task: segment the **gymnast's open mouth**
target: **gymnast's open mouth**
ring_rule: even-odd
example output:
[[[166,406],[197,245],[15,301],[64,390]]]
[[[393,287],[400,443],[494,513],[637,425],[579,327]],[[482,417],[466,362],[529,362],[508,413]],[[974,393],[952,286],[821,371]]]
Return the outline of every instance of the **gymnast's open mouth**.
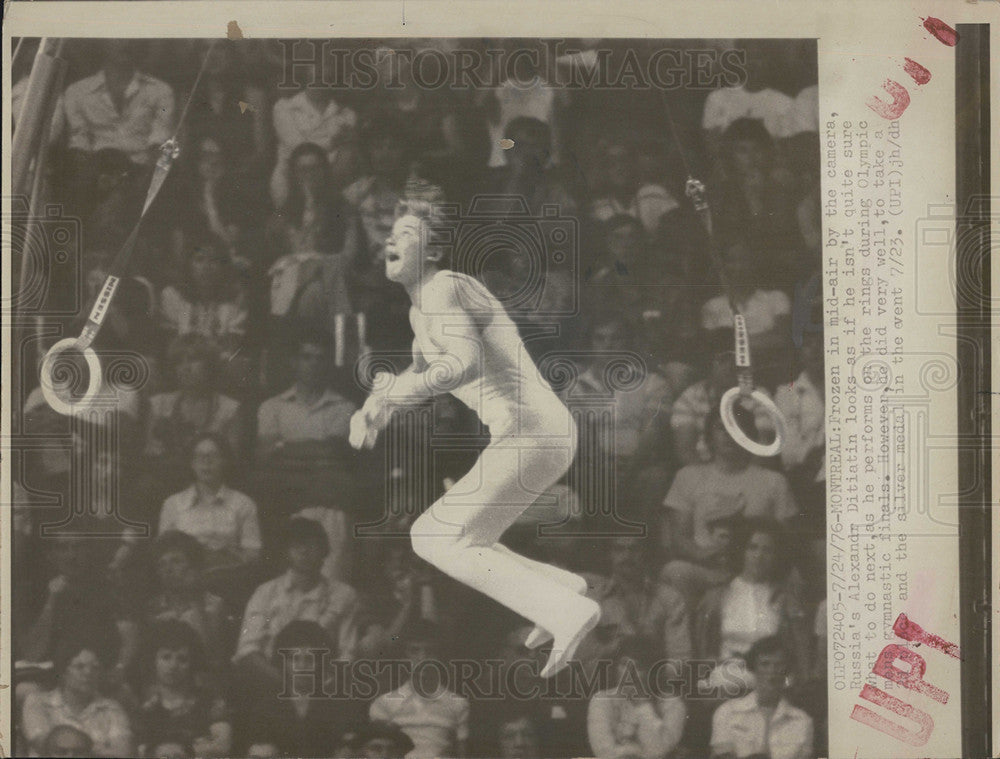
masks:
[[[394,262],[400,260],[400,254],[392,252],[394,253],[386,253],[386,260],[389,262]]]

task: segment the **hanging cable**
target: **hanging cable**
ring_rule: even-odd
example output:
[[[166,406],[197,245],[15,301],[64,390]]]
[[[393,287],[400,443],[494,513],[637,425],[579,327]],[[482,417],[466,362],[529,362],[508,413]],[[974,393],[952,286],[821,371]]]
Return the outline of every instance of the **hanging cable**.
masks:
[[[754,385],[748,330],[732,284],[729,279],[723,259],[715,243],[711,211],[704,183],[694,177],[683,147],[665,92],[661,92],[670,135],[686,174],[685,193],[705,227],[708,252],[721,283],[733,315],[735,363],[739,385],[726,391],[720,399],[720,413],[723,424],[729,435],[744,449],[756,455],[768,457],[776,455],[781,451],[785,436],[785,421],[782,414],[768,394]],[[775,434],[774,440],[768,444],[759,443],[745,433],[736,421],[736,404],[743,398],[751,398],[763,407],[773,422]]]
[[[178,137],[203,76],[211,59],[217,40],[213,41],[207,52],[182,110],[173,134],[161,147],[146,196],[142,211],[127,239],[110,264],[105,281],[100,290],[81,334],[58,341],[47,352],[41,368],[41,390],[46,400],[53,409],[62,414],[69,415],[90,405],[102,388],[102,371],[99,358],[91,346],[100,331],[121,280],[132,257],[142,221],[159,192],[180,152]],[[87,364],[89,375],[88,387],[80,399],[70,403],[59,396],[53,383],[53,370],[62,353],[68,351],[81,352]]]

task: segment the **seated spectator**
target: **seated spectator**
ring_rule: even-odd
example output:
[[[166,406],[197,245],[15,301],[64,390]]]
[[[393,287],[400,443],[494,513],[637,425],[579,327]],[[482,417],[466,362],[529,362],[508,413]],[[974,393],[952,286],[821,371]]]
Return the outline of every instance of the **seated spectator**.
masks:
[[[440,610],[428,565],[419,562],[407,547],[400,550],[390,549],[381,556],[385,588],[382,592],[376,591],[366,600],[359,624],[359,655],[376,658],[382,652],[391,648],[402,632],[420,619],[440,623]]]
[[[669,191],[661,185],[653,183],[642,184],[638,174],[637,156],[633,147],[622,140],[615,140],[605,145],[603,155],[605,166],[600,175],[604,181],[604,186],[595,189],[595,199],[591,205],[590,216],[595,222],[604,222],[617,215],[624,214],[638,219],[647,234],[654,235],[659,229],[664,216],[680,206]]]
[[[43,744],[43,750],[42,755],[48,757],[78,757],[89,756],[93,751],[93,742],[88,734],[68,724],[56,725],[51,729]]]
[[[785,439],[780,455],[784,471],[802,503],[821,507],[825,502],[825,415],[824,396],[825,388],[823,342],[823,333],[806,331],[799,352],[800,374],[789,384],[779,384],[775,393],[775,403],[785,420]]]
[[[774,277],[782,277],[788,269],[793,274],[802,244],[796,216],[796,207],[800,199],[791,188],[776,181],[773,175],[773,141],[760,120],[740,118],[731,123],[722,134],[721,166],[726,178],[720,181],[714,202],[726,224],[738,229],[761,255],[760,267]]]
[[[612,688],[596,693],[589,702],[587,728],[591,748],[596,759],[666,759],[680,742],[683,733],[687,709],[679,696],[667,697],[659,692],[656,683],[650,680],[650,671],[659,659],[655,646],[640,638],[630,638],[623,643],[616,659],[616,682]]]
[[[132,40],[112,39],[103,42],[103,60],[100,72],[67,86],[63,100],[63,110],[69,136],[69,149],[92,153],[105,148],[121,149],[135,163],[150,165],[155,162],[161,145],[171,136],[174,125],[174,94],[169,85],[137,70],[138,43]]]
[[[92,743],[92,757],[115,757],[132,756],[134,749],[133,731],[127,714],[118,702],[102,696],[100,690],[103,683],[107,639],[94,638],[92,643],[88,636],[77,633],[63,640],[54,657],[54,668],[59,680],[53,690],[30,693],[25,700],[22,715],[22,735],[35,756],[43,756],[44,742],[55,726],[68,725],[86,734]]]
[[[670,420],[674,449],[678,462],[681,466],[711,461],[712,455],[706,422],[712,413],[717,413],[722,395],[731,388],[737,386],[738,379],[731,331],[724,332],[720,330],[711,344],[717,348],[712,354],[708,377],[685,388],[671,407]],[[763,436],[774,432],[773,420],[762,405],[753,403],[752,408],[756,429]],[[745,408],[748,404],[740,400],[737,404]],[[765,388],[758,387],[763,393],[768,394]]]
[[[222,598],[204,589],[203,582],[204,549],[197,539],[186,533],[173,530],[161,533],[152,546],[152,558],[156,580],[146,606],[145,618],[149,624],[173,620],[188,624],[199,636],[210,665],[218,669],[229,657],[227,650],[232,645],[229,639],[228,620]]]
[[[707,588],[728,581],[729,573],[719,565],[723,548],[707,529],[711,522],[737,515],[787,520],[795,516],[798,510],[786,479],[779,473],[756,464],[751,454],[738,445],[724,428],[718,411],[714,409],[705,426],[714,455],[711,462],[687,465],[678,472],[663,503],[665,512],[661,540],[663,547],[673,558],[664,569],[664,576],[685,596],[692,608],[696,598]],[[755,431],[748,413],[737,407],[736,420],[752,438]]]
[[[178,487],[189,475],[191,446],[197,436],[208,433],[218,434],[234,452],[242,448],[238,401],[217,391],[218,356],[209,340],[198,334],[190,333],[174,338],[168,350],[168,361],[178,390],[152,395],[147,417],[144,454],[155,469],[157,479],[168,488]]]
[[[718,156],[722,133],[729,125],[740,118],[757,119],[761,120],[770,136],[777,139],[788,137],[798,129],[793,98],[772,86],[773,74],[769,69],[769,51],[765,50],[766,41],[748,39],[738,41],[746,53],[745,65],[746,79],[743,84],[711,91],[705,101],[701,124],[711,157]]]
[[[277,634],[289,623],[296,620],[314,621],[321,625],[331,638],[331,648],[339,659],[351,659],[356,641],[356,614],[357,595],[353,588],[342,582],[331,583],[321,573],[323,561],[329,549],[326,535],[320,524],[297,516],[289,520],[281,534],[284,539],[288,568],[285,573],[259,586],[246,606],[234,661],[253,685],[251,692],[276,693],[283,686],[282,672],[272,662]]]
[[[327,87],[306,87],[296,95],[278,100],[273,107],[273,122],[277,145],[277,159],[270,181],[271,198],[275,207],[282,207],[288,198],[292,185],[290,165],[293,151],[302,143],[313,143],[318,146],[331,175],[335,190],[344,186],[354,178],[356,155],[353,144],[356,116],[354,110],[337,101],[337,90]]]
[[[542,759],[540,737],[535,715],[528,709],[512,709],[498,720],[496,740],[498,750],[489,754],[503,759]]]
[[[43,604],[16,640],[17,658],[32,663],[50,662],[67,645],[73,644],[81,630],[99,641],[121,640],[114,672],[119,676],[129,667],[138,651],[138,629],[132,613],[119,594],[109,593],[108,568],[98,542],[91,537],[54,535],[45,539],[45,549],[51,574]]]
[[[229,255],[238,263],[243,252],[241,243],[246,243],[245,231],[261,223],[266,205],[253,197],[246,187],[246,178],[231,166],[236,157],[226,152],[233,148],[226,142],[224,133],[206,132],[191,141],[191,160],[179,178],[172,221],[179,225],[178,230],[184,240],[198,239],[208,233],[224,242]],[[244,269],[256,262],[242,261]],[[238,153],[241,160],[246,154]],[[199,98],[196,103],[204,102]]]
[[[740,312],[745,318],[755,365],[759,364],[764,351],[787,350],[790,344],[791,304],[789,297],[782,291],[768,287],[761,273],[761,262],[754,259],[745,238],[732,238],[725,250],[725,266],[729,286]],[[727,292],[707,300],[701,308],[701,327],[707,331],[733,329],[733,313]]]
[[[621,619],[624,629],[620,632],[625,636],[641,636],[649,641],[658,659],[664,658],[677,662],[690,658],[693,650],[691,636],[689,610],[682,595],[674,588],[655,577],[656,566],[650,552],[650,547],[648,538],[620,536],[611,540],[610,553],[611,572],[609,577],[592,579],[588,595],[598,600],[606,614],[602,612],[602,622],[615,618]]]
[[[489,122],[489,141],[491,152],[488,164],[490,168],[506,166],[508,159],[502,143],[505,138],[510,139],[509,126],[514,119],[528,117],[546,124],[551,136],[551,161],[559,163],[562,143],[561,128],[561,112],[568,103],[568,93],[550,84],[538,67],[538,59],[528,55],[512,55],[511,60],[513,65],[499,86],[491,90],[480,91]]]
[[[337,330],[337,317],[345,318],[354,311],[347,283],[348,272],[362,248],[362,234],[357,217],[332,180],[323,150],[317,144],[306,142],[297,146],[289,156],[290,187],[287,197],[275,213],[270,226],[273,249],[277,252],[269,262],[271,316],[297,324],[308,323],[312,329],[325,330],[332,336]]]
[[[486,211],[499,215],[506,213],[523,214],[525,208],[535,216],[542,215],[543,205],[556,206],[560,216],[573,216],[576,212],[576,202],[562,183],[549,168],[552,145],[551,126],[537,118],[519,116],[510,120],[505,127],[505,137],[513,142],[513,146],[505,151],[506,164],[489,170],[482,193],[504,198],[490,198],[490,205],[484,205],[485,198],[477,199],[476,212]]]
[[[268,740],[278,747],[282,756],[307,757],[332,756],[340,737],[349,725],[365,717],[365,704],[359,699],[344,700],[327,695],[335,692],[336,685],[322,680],[336,676],[334,670],[319,659],[333,654],[329,633],[315,621],[293,620],[276,635],[272,660],[273,666],[283,673],[283,686],[280,693],[262,693],[248,720],[249,724],[267,724]]]
[[[258,410],[257,443],[257,461],[262,491],[269,494],[267,500],[275,516],[290,514],[299,504],[320,505],[342,509],[352,507],[358,475],[355,455],[347,443],[350,419],[357,406],[329,386],[330,357],[326,336],[318,333],[299,334],[293,359],[294,383],[288,390],[263,402]],[[280,483],[276,486],[273,472],[280,472]]]
[[[95,349],[113,351],[133,351],[143,354],[142,360],[153,362],[156,357],[151,349],[156,343],[156,296],[152,284],[142,276],[122,276],[115,294],[107,309],[101,329],[93,344]],[[114,252],[109,249],[89,249],[84,255],[85,277],[85,303],[95,303],[107,278]],[[85,328],[89,312],[81,314],[67,330],[72,334],[78,334]]]
[[[742,530],[743,538],[737,542],[736,555],[740,557],[739,572],[728,584],[709,589],[699,604],[694,628],[698,657],[715,659],[718,663],[707,680],[707,686],[720,689],[728,696],[754,685],[753,673],[744,666],[745,655],[755,642],[772,635],[780,635],[787,649],[794,656],[790,662],[797,681],[802,682],[808,675],[811,646],[809,620],[798,596],[789,583],[789,537],[774,520],[750,519]]]
[[[599,427],[588,430],[580,423],[580,433],[594,436],[587,448],[615,461],[616,487],[616,507],[623,518],[646,522],[664,487],[668,485],[671,459],[669,417],[663,411],[670,408],[674,401],[667,382],[657,371],[646,371],[638,382],[621,383],[615,373],[616,368],[627,368],[625,353],[634,351],[634,326],[621,314],[606,313],[595,319],[590,326],[589,365],[565,394],[567,404],[586,404],[601,398],[615,409],[615,423],[612,436]],[[650,482],[656,482],[661,490],[653,497],[648,494]],[[639,366],[634,359],[630,365]]]
[[[194,482],[190,487],[167,498],[160,513],[159,534],[172,530],[178,530],[196,538],[206,550],[206,568],[210,571],[244,571],[260,558],[262,545],[256,505],[248,496],[226,485],[231,458],[231,454],[225,441],[214,433],[203,433],[194,439],[191,449],[191,466],[194,473]]]
[[[213,236],[206,236],[200,240],[194,241],[189,245],[178,285],[168,285],[162,292],[160,305],[161,325],[168,339],[194,333],[209,339],[220,360],[224,363],[239,350],[246,336],[248,315],[246,296],[234,273],[234,268],[225,242]]]
[[[357,735],[357,744],[360,748],[360,755],[365,759],[402,759],[414,748],[413,743],[404,731],[390,724],[379,722],[371,722],[361,728]]]
[[[140,711],[136,729],[140,750],[156,747],[168,741],[180,743],[190,755],[201,757],[226,757],[232,753],[232,726],[226,702],[205,684],[206,666],[205,655],[199,635],[188,625],[175,619],[157,623],[149,632],[143,664],[143,685]]]
[[[809,759],[814,756],[812,719],[804,712],[790,704],[783,696],[788,665],[788,654],[780,638],[772,636],[763,638],[756,642],[747,654],[747,663],[755,678],[756,688],[746,696],[728,701],[719,706],[712,718],[711,751],[712,759],[748,759],[767,756],[771,759]]]
[[[404,655],[410,667],[410,679],[396,690],[379,696],[369,707],[370,720],[389,723],[401,729],[413,742],[414,748],[406,754],[406,759],[432,759],[436,757],[465,757],[465,746],[469,733],[469,703],[467,699],[448,690],[447,683],[441,681],[439,640],[440,632],[436,626],[427,622],[416,622],[401,634]]]

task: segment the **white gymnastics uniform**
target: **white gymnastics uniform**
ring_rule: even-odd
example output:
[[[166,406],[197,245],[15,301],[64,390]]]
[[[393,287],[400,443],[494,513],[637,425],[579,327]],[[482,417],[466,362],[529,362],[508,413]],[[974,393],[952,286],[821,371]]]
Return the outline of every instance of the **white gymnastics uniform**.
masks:
[[[480,420],[489,427],[491,440],[473,468],[415,522],[411,531],[414,552],[447,574],[485,594],[551,632],[557,632],[592,613],[594,603],[580,595],[587,588],[585,580],[572,573],[516,554],[496,542],[522,513],[565,474],[576,452],[576,426],[570,413],[538,371],[501,303],[477,279],[458,273],[442,270],[420,291],[423,302],[410,309],[416,349],[428,363],[425,371],[440,382],[439,393],[447,391],[479,415]],[[448,309],[467,325],[470,317],[478,328],[476,378],[460,386],[448,386],[447,355],[440,338],[448,335]],[[438,308],[439,288],[451,288],[448,308]]]

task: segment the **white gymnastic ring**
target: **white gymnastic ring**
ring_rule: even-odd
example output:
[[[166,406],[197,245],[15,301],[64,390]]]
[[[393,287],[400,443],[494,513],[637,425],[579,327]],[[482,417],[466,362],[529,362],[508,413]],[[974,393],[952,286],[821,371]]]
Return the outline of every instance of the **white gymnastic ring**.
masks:
[[[100,361],[94,350],[88,346],[80,350],[78,344],[78,338],[70,337],[55,343],[48,351],[43,361],[40,374],[41,389],[45,399],[53,410],[61,414],[69,416],[89,406],[101,388],[102,371]],[[69,350],[78,350],[85,358],[90,376],[87,389],[84,395],[80,400],[73,403],[68,403],[58,396],[53,386],[52,379],[52,372],[54,363],[60,354]]]
[[[774,423],[775,439],[770,443],[765,445],[757,442],[748,437],[739,426],[736,420],[734,411],[738,398],[742,395],[740,387],[733,387],[723,395],[720,404],[720,416],[725,429],[736,443],[749,452],[757,456],[768,457],[776,455],[782,450],[785,434],[785,427],[783,415],[769,396],[759,389],[754,389],[749,396],[763,406]]]

